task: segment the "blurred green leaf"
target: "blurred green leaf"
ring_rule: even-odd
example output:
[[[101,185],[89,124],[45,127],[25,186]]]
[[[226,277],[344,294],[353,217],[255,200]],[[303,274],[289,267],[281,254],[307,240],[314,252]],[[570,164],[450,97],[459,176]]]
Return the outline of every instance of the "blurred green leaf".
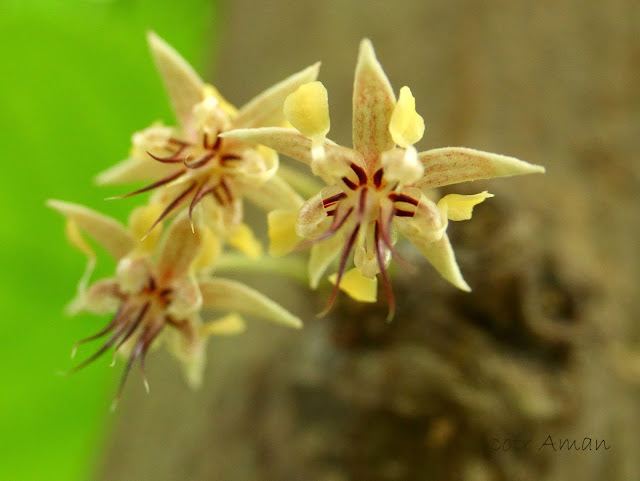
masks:
[[[65,242],[62,217],[43,206],[48,197],[83,203],[124,220],[135,201],[106,202],[102,199],[120,190],[94,187],[91,180],[100,171],[126,156],[132,134],[159,118],[171,123],[173,117],[146,46],[145,31],[151,28],[167,40],[202,72],[213,52],[216,12],[213,1],[196,0],[192,2],[140,0],[102,1],[41,1],[3,0],[0,6],[0,55],[2,71],[0,78],[0,115],[3,161],[0,201],[3,206],[0,225],[0,295],[4,311],[0,319],[0,335],[4,343],[0,353],[0,374],[3,381],[0,397],[0,431],[4,436],[0,457],[0,480],[64,480],[85,479],[99,457],[100,443],[121,364],[113,370],[107,370],[108,358],[71,377],[56,376],[56,372],[73,366],[68,356],[75,341],[99,330],[106,320],[93,316],[80,316],[69,319],[62,314],[65,303],[74,295],[76,284],[84,269],[84,259]],[[114,265],[102,261],[97,274],[107,275]],[[89,355],[96,346],[85,346],[79,353],[80,360]]]

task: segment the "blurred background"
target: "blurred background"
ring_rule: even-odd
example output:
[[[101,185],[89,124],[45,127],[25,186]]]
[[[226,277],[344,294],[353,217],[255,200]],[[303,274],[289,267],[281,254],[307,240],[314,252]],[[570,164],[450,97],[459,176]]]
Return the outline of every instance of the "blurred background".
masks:
[[[393,7],[386,1],[320,2],[254,1],[48,0],[0,3],[0,105],[5,168],[0,195],[2,201],[0,295],[5,310],[1,320],[0,478],[9,480],[280,479],[369,480],[454,479],[476,480],[551,479],[635,480],[639,477],[640,328],[639,275],[640,163],[636,147],[640,132],[640,8],[636,1],[407,1]],[[133,374],[117,413],[108,412],[120,368],[107,369],[108,358],[69,378],[55,375],[71,366],[70,347],[105,322],[93,316],[64,317],[63,311],[84,268],[84,258],[65,243],[62,218],[43,207],[47,197],[80,202],[124,220],[135,201],[103,202],[116,191],[92,186],[94,175],[127,155],[131,134],[160,118],[169,123],[173,118],[144,41],[147,28],[164,37],[236,106],[270,85],[317,60],[323,61],[320,77],[329,92],[333,140],[349,146],[352,77],[359,39],[370,37],[395,90],[408,84],[428,128],[420,150],[456,144],[512,155],[548,167],[546,176],[491,181],[451,190],[463,194],[488,189],[497,195],[467,223],[449,229],[462,270],[475,292],[462,298],[422,264],[417,278],[394,272],[399,309],[392,327],[384,325],[385,303],[364,309],[345,301],[325,320],[314,319],[327,297],[326,290],[313,297],[297,286],[251,279],[308,321],[302,334],[255,323],[242,338],[212,342],[205,386],[195,394],[187,389],[174,362],[158,351],[149,362],[150,396]],[[494,452],[488,447],[490,439],[531,438],[539,445],[549,435],[582,440],[586,436],[607,440],[614,447],[605,453]],[[114,265],[102,261],[95,276],[108,275]]]

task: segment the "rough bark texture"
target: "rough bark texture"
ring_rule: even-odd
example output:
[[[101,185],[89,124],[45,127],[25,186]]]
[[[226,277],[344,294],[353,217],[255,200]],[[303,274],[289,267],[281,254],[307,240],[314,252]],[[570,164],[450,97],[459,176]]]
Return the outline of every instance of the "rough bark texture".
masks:
[[[343,298],[327,318],[315,319],[327,297],[326,289],[314,294],[290,283],[254,282],[308,321],[302,333],[254,322],[241,338],[213,340],[203,390],[188,392],[173,361],[157,352],[149,361],[150,397],[132,379],[117,413],[98,478],[105,480],[471,480],[640,480],[640,386],[640,307],[636,296],[640,270],[637,240],[640,203],[640,165],[637,152],[640,116],[640,10],[633,0],[609,1],[405,2],[391,10],[389,2],[258,2],[238,0],[228,5],[220,62],[216,68],[219,89],[239,104],[261,88],[318,59],[324,60],[321,78],[329,89],[333,139],[349,146],[351,85],[358,40],[369,35],[396,90],[409,84],[428,127],[420,148],[459,144],[509,154],[547,166],[547,175],[457,186],[449,191],[474,194],[486,188],[497,195],[477,208],[471,221],[452,224],[449,230],[459,263],[474,293],[462,293],[441,281],[409,245],[402,253],[419,267],[415,275],[396,268],[392,275],[399,308],[392,324],[385,323],[385,304],[359,306]],[[590,451],[553,450],[548,435],[559,449],[559,440],[593,438]],[[527,446],[502,444],[507,440],[531,440]]]

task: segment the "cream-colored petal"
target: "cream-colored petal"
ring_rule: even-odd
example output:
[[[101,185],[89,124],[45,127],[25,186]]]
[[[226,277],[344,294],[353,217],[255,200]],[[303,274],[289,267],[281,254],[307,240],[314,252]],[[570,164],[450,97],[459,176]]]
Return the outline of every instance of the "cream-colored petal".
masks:
[[[442,198],[437,204],[442,216],[454,221],[469,220],[472,216],[473,207],[488,198],[493,197],[493,194],[484,191],[478,194],[472,195],[449,194]]]
[[[116,268],[116,276],[120,290],[129,294],[138,294],[143,288],[149,284],[149,280],[152,275],[152,264],[149,256],[126,256],[119,261]]]
[[[415,105],[415,99],[407,86],[401,88],[398,101],[393,111],[390,122],[389,127],[390,132],[395,143],[402,148],[406,148],[414,144],[420,140],[424,134],[425,126],[423,118],[416,112]]]
[[[333,196],[333,192],[340,192],[336,187],[328,187],[323,189],[304,203],[301,207],[298,214],[298,219],[296,225],[296,231],[297,235],[303,238],[313,238],[318,237],[324,233],[331,222],[329,216],[327,216],[323,203],[323,199]]]
[[[123,225],[115,220],[86,207],[81,205],[57,200],[47,200],[47,206],[63,214],[68,218],[73,220],[76,225],[110,253],[116,260],[122,258],[136,247],[136,241]]]
[[[95,178],[96,185],[111,185],[154,180],[169,175],[176,166],[155,161],[151,159],[140,159],[136,157],[130,157],[99,173]]]
[[[192,122],[192,108],[203,99],[203,93],[204,83],[191,65],[180,56],[175,49],[153,32],[149,30],[147,37],[151,52],[170,98],[175,113],[180,123],[185,129],[189,129]]]
[[[424,165],[424,175],[415,185],[422,188],[430,188],[477,180],[545,172],[545,167],[525,162],[516,158],[462,147],[445,147],[419,153],[418,157]]]
[[[298,209],[304,201],[280,175],[275,175],[258,187],[244,190],[244,196],[259,207],[266,211],[278,209]],[[320,189],[316,189],[315,192]]]
[[[185,319],[198,312],[202,306],[202,297],[197,283],[191,279],[184,277],[171,284],[171,301],[165,311],[175,319]]]
[[[371,303],[377,301],[377,278],[370,278],[363,276],[359,269],[355,267],[344,273],[340,283],[340,289],[347,293],[349,296],[358,301]],[[335,273],[329,276],[329,281],[334,285],[338,276]]]
[[[172,329],[165,329],[161,335],[166,341],[166,346],[169,351],[177,360],[181,362],[186,381],[190,388],[195,389],[199,388],[202,382],[206,354],[205,345],[203,341],[204,337],[199,335],[199,331],[201,322],[197,316],[193,316],[187,320],[188,324],[183,326],[180,330]]]
[[[264,127],[266,128],[246,129],[237,129],[222,133],[219,137],[239,140],[245,142],[264,145],[275,150],[280,153],[307,164],[311,164],[311,141],[296,130],[292,128],[274,127]]]
[[[284,103],[284,114],[290,124],[304,135],[316,143],[322,141],[330,129],[330,123],[327,91],[323,84],[317,80],[301,86],[287,97]]]
[[[209,308],[217,310],[237,312],[246,315],[250,315],[265,319],[294,328],[302,328],[301,320],[273,301],[259,292],[237,281],[219,278],[212,278],[200,281],[200,288],[203,298],[203,306]]]
[[[161,248],[157,266],[157,272],[160,285],[167,285],[171,279],[178,279],[187,275],[193,262],[197,259],[200,252],[201,244],[201,235],[198,229],[194,232],[191,229],[191,225],[187,216],[183,212],[171,225],[165,237]]]
[[[268,233],[270,241],[269,248],[269,254],[273,257],[280,257],[292,251],[303,239],[296,234],[296,226],[298,215],[298,210],[291,210],[280,209],[269,212],[268,217]]]
[[[242,317],[236,313],[232,313],[215,320],[210,321],[201,326],[200,333],[204,338],[211,335],[221,335],[223,336],[240,334],[246,330],[246,323]]]
[[[395,106],[395,96],[388,79],[376,57],[372,44],[367,38],[361,41],[355,76],[353,94],[353,117],[352,121],[354,149],[361,153],[368,165],[378,158],[379,154],[390,149],[394,146],[394,142],[389,131],[389,125],[392,113]]]
[[[262,245],[255,235],[252,229],[248,225],[241,223],[236,227],[231,235],[228,239],[229,244],[250,258],[256,260],[262,257],[263,251]]]
[[[394,216],[393,223],[401,233],[414,243],[426,243],[435,241],[441,238],[446,228],[446,218],[442,217],[441,213],[436,204],[423,194],[417,195],[410,189],[403,190],[414,198],[419,198],[418,206],[415,207],[415,213],[413,217],[404,217]]]
[[[432,242],[414,241],[413,243],[438,272],[443,278],[461,290],[468,292],[472,290],[463,278],[456,261],[454,253],[446,232],[438,241]]]
[[[310,286],[313,290],[317,288],[320,280],[329,266],[339,254],[344,244],[344,241],[341,235],[338,233],[327,240],[316,243],[312,246],[310,256],[308,267],[309,279]]]
[[[119,292],[119,288],[117,280],[113,278],[108,278],[99,280],[94,283],[87,289],[78,305],[78,310],[82,309],[96,314],[103,315],[115,311],[122,301],[118,296]]]
[[[233,128],[248,128],[272,126],[280,125],[284,121],[283,108],[283,104],[287,96],[296,90],[299,86],[315,80],[318,75],[320,64],[319,62],[291,76],[266,90],[253,99],[247,104],[241,108],[233,124]]]

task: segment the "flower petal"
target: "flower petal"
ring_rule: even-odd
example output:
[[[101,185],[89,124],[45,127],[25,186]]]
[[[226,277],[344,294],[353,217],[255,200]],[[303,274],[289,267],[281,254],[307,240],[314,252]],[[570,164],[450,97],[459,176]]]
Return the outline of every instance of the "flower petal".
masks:
[[[219,278],[211,278],[200,281],[200,288],[203,298],[203,306],[212,309],[227,311],[236,311],[242,314],[251,315],[262,318],[291,327],[302,328],[302,321],[281,306],[259,292],[237,281]]]
[[[108,185],[128,183],[153,180],[164,177],[176,168],[172,165],[153,161],[150,159],[142,159],[135,157],[130,157],[112,166],[101,172],[94,178],[97,185]]]
[[[324,209],[323,199],[330,197],[338,189],[334,187],[325,187],[319,192],[304,203],[301,207],[298,213],[298,219],[296,225],[296,232],[298,236],[305,238],[315,238],[325,233],[329,217]]]
[[[284,121],[283,108],[283,104],[287,96],[294,91],[300,86],[313,81],[317,78],[320,65],[320,61],[278,83],[257,96],[244,106],[240,110],[233,124],[233,128],[249,128],[265,126],[275,126],[280,124]]]
[[[394,216],[393,221],[393,225],[397,227],[400,232],[415,244],[432,242],[438,240],[443,235],[446,228],[446,218],[443,219],[440,211],[434,202],[427,198],[424,194],[416,195],[408,188],[403,191],[409,193],[411,197],[420,199],[418,204],[415,208],[415,214],[411,217],[404,217]]]
[[[388,79],[376,57],[372,44],[367,38],[361,41],[355,75],[353,95],[353,143],[354,149],[361,153],[368,165],[372,165],[381,153],[394,147],[394,142],[389,131],[389,125],[392,113],[395,106],[395,97]]]
[[[242,333],[246,330],[246,323],[242,317],[234,312],[218,319],[205,323],[200,329],[201,336],[218,335],[234,335]]]
[[[46,205],[58,211],[70,219],[74,221],[75,224],[109,252],[116,260],[122,258],[136,247],[136,241],[123,225],[113,219],[81,205],[57,200],[48,200]]]
[[[161,214],[164,209],[162,205],[155,203],[151,203],[147,205],[136,207],[131,213],[129,217],[129,227],[131,232],[136,239],[142,239],[138,246],[139,250],[150,254],[154,252],[162,233],[163,225],[160,224],[150,231],[150,229]]]
[[[161,285],[167,285],[171,279],[177,279],[187,275],[192,264],[199,256],[201,244],[201,233],[196,229],[195,234],[191,229],[191,225],[187,216],[184,212],[171,225],[166,235],[160,251],[157,267],[158,278]]]
[[[270,211],[276,209],[297,209],[302,205],[303,200],[279,175],[275,175],[261,185],[244,191],[244,196],[259,207],[266,211]]]
[[[329,266],[338,255],[345,242],[341,235],[338,234],[324,241],[316,243],[312,247],[308,266],[309,280],[310,286],[313,290],[317,288],[320,280]]]
[[[414,244],[439,273],[445,279],[458,288],[464,291],[470,292],[472,290],[463,278],[456,261],[454,253],[446,232],[439,240],[432,242],[414,241]]]
[[[250,258],[256,260],[262,257],[263,251],[262,244],[258,241],[250,227],[243,222],[235,227],[234,231],[228,239],[229,244]]]
[[[268,233],[270,241],[269,248],[269,254],[273,257],[280,257],[292,251],[303,239],[296,234],[296,225],[298,214],[298,210],[291,210],[280,209],[269,212],[268,217]]]
[[[330,129],[330,123],[327,91],[323,84],[318,81],[314,81],[301,86],[287,97],[284,103],[284,114],[291,125],[315,143],[321,143]]]
[[[151,52],[170,98],[174,111],[182,127],[188,129],[192,121],[192,108],[203,99],[203,93],[204,83],[191,65],[180,56],[175,49],[153,32],[149,30],[147,37]]]
[[[202,246],[199,253],[192,266],[196,273],[205,271],[212,267],[222,252],[222,246],[221,242],[215,234],[206,226],[200,227],[201,241]]]
[[[516,158],[462,147],[445,147],[419,153],[418,157],[422,162],[425,168],[423,177],[414,185],[423,188],[430,188],[477,180],[545,172],[545,167],[525,162]]]
[[[405,86],[401,88],[398,101],[393,111],[390,122],[389,127],[390,132],[395,143],[402,148],[406,148],[416,143],[423,137],[425,128],[424,119],[415,111],[415,100],[409,88]]]
[[[437,205],[441,212],[442,216],[454,221],[469,220],[472,216],[473,207],[488,198],[493,197],[493,194],[484,191],[478,194],[472,195],[448,194],[440,200]]]
[[[292,128],[274,127],[264,127],[266,128],[246,129],[237,129],[228,131],[219,135],[223,138],[229,138],[246,142],[264,145],[292,158],[307,164],[311,164],[311,141],[296,130]]]
[[[352,268],[343,275],[339,287],[351,297],[356,300],[362,302],[367,302],[372,303],[377,301],[377,278],[370,278],[363,276],[358,268]],[[329,281],[334,285],[338,277],[335,273],[329,276]]]

